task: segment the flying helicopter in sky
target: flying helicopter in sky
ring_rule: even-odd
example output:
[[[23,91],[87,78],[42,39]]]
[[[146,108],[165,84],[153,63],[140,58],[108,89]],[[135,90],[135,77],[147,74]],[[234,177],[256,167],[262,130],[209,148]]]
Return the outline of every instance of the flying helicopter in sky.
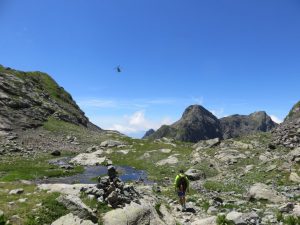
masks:
[[[120,65],[118,65],[115,69],[118,73],[122,72]]]

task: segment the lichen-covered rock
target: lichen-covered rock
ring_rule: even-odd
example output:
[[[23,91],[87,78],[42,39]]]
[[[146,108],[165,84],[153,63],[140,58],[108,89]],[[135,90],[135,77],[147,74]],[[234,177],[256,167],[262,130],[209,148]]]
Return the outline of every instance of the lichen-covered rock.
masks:
[[[89,220],[85,220],[81,219],[77,216],[76,216],[71,213],[70,213],[66,215],[61,217],[52,223],[51,225],[95,225],[97,224]]]

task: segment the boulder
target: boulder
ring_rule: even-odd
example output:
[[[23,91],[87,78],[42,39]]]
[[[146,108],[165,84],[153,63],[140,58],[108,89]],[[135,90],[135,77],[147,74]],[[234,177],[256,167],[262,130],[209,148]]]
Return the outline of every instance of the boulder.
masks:
[[[294,204],[290,202],[288,203],[286,203],[280,206],[278,209],[281,213],[291,213],[289,212],[293,211],[294,207]]]
[[[91,153],[82,153],[78,155],[70,160],[70,163],[77,165],[87,166],[91,166],[100,165],[106,161],[106,157],[101,155],[103,155],[103,150],[99,150]]]
[[[104,225],[126,225],[130,224],[143,225],[163,225],[165,224],[159,217],[155,209],[151,206],[149,202],[145,201],[144,201],[139,204],[133,202],[132,201],[130,205],[126,205],[124,208],[120,209],[116,209],[111,211],[107,213],[103,216],[103,221]]]
[[[191,223],[191,225],[217,225],[217,221],[216,223],[217,217],[215,216],[211,216],[213,217],[209,217],[204,219],[198,219]]]
[[[300,183],[300,179],[299,175],[295,172],[292,172],[289,177],[289,180],[296,183]]]
[[[60,156],[61,154],[62,153],[58,150],[55,150],[51,152],[51,155],[54,156]]]
[[[170,149],[160,149],[160,152],[165,153],[171,153],[172,150]]]
[[[296,162],[300,162],[300,147],[299,147],[295,149],[290,152],[289,151],[288,157],[290,161]]]
[[[205,179],[206,176],[205,175],[202,171],[195,169],[192,168],[190,169],[189,170],[185,172],[185,174],[188,178],[190,180],[194,181],[202,179]]]
[[[178,162],[178,158],[176,156],[172,155],[168,157],[168,158],[161,160],[156,163],[157,166],[162,166],[167,164],[172,165],[179,163]]]
[[[70,213],[66,215],[61,217],[52,223],[51,225],[95,225],[97,224],[89,220],[83,220],[76,216],[75,216],[71,213]]]
[[[9,194],[12,195],[22,194],[24,191],[24,189],[20,188],[19,189],[15,189],[10,191]]]
[[[247,158],[245,154],[238,152],[240,151],[234,150],[220,150],[215,156],[215,158],[223,162],[229,163],[232,162],[236,163],[238,159],[243,159]]]
[[[57,198],[57,201],[61,203],[76,216],[82,219],[85,219],[90,220],[96,223],[98,219],[97,220],[97,216],[93,213],[91,209],[84,204],[79,197],[71,195],[62,195]]]
[[[102,147],[116,147],[122,145],[124,145],[124,143],[120,141],[114,140],[105,140],[107,141],[103,141],[100,145]]]
[[[243,225],[254,224],[258,224],[259,222],[259,216],[254,212],[246,213],[242,213],[235,211],[231,211],[233,212],[228,213],[226,217],[227,220],[231,221],[236,225]]]
[[[205,148],[209,148],[214,147],[220,144],[221,143],[220,138],[213,138],[215,139],[204,140],[200,141],[192,146],[198,150]]]
[[[273,190],[268,186],[265,184],[261,183],[257,183],[250,187],[248,194],[249,199],[263,200],[267,200],[274,203],[280,203],[286,200],[286,198],[274,190]]]

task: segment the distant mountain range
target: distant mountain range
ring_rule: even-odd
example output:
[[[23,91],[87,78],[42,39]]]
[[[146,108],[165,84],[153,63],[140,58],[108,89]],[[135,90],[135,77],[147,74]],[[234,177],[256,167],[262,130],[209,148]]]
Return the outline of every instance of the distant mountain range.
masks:
[[[233,115],[219,119],[201,105],[190,105],[184,112],[181,119],[171,125],[164,125],[154,132],[152,131],[146,133],[145,138],[154,139],[158,139],[164,137],[173,138],[181,141],[196,142],[200,140],[204,140],[216,138],[226,139],[245,135],[259,131],[266,132],[276,127],[277,125],[266,112],[263,111],[255,112],[249,115]]]

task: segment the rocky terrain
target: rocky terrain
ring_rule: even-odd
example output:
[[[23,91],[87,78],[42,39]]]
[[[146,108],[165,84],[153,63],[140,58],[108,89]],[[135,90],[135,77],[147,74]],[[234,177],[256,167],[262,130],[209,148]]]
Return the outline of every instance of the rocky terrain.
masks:
[[[113,131],[104,131],[91,124],[69,95],[55,83],[55,89],[44,86],[39,79],[46,78],[39,73],[25,73],[1,67],[0,85],[1,95],[1,110],[0,119],[2,126],[0,150],[0,224],[25,225],[51,224],[56,225],[93,225],[97,224],[112,225],[222,225],[226,224],[247,225],[286,225],[300,224],[300,142],[298,138],[299,120],[299,104],[295,105],[283,123],[270,132],[272,122],[265,113],[255,113],[248,116],[233,116],[232,121],[242,121],[242,125],[228,129],[228,135],[236,135],[229,129],[239,129],[244,132],[247,122],[252,129],[241,136],[223,139],[222,122],[201,106],[190,106],[185,112],[179,122],[154,133],[145,139],[133,139]],[[183,169],[191,182],[191,187],[187,195],[187,209],[183,212],[172,184],[179,169]],[[96,176],[83,183],[80,178],[91,171],[96,171]],[[59,93],[67,98],[65,107],[55,96]],[[17,102],[28,102],[28,107],[14,106]],[[158,132],[169,134],[162,137],[150,138]],[[50,104],[53,110],[44,109],[43,104]],[[42,93],[50,93],[48,98],[44,98]],[[196,143],[184,142],[190,138]],[[187,124],[194,129],[187,129]],[[205,140],[197,141],[198,137]],[[211,127],[206,129],[203,125]],[[19,90],[14,85],[20,86]]]
[[[261,131],[262,132],[266,132],[271,130],[276,127],[277,124],[263,111],[253,113],[249,115],[234,115],[218,119],[210,112],[203,107],[198,105],[192,105],[187,108],[183,114],[181,119],[170,126],[164,125],[155,132],[151,130],[148,131],[143,138],[157,139],[164,137],[173,138],[180,141],[184,141],[195,142],[215,138],[221,138],[225,139],[238,137]]]
[[[284,122],[279,125],[272,133],[273,133],[273,138],[275,146],[276,145],[281,145],[290,148],[299,147],[300,145],[300,101],[293,106],[293,107],[285,119]]]

